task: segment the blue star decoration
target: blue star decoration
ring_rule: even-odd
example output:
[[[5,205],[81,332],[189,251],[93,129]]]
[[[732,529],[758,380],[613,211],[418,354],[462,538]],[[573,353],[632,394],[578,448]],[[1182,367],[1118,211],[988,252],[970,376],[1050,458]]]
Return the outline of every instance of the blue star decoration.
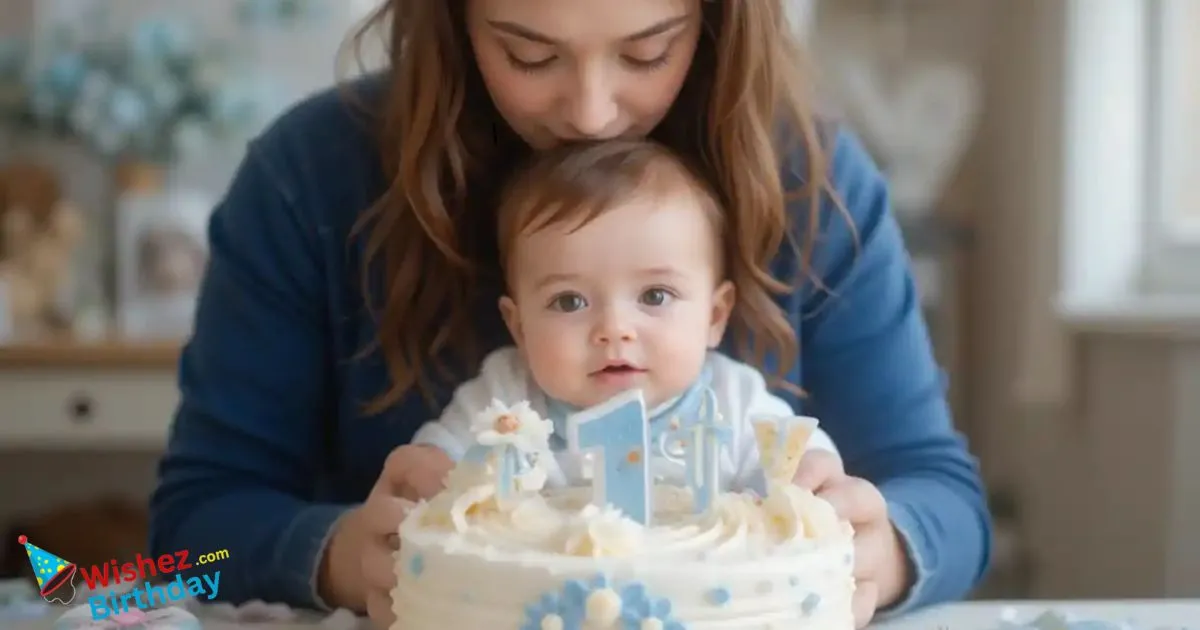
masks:
[[[685,630],[685,626],[672,616],[672,606],[670,600],[652,597],[641,583],[630,583],[618,587],[602,574],[597,574],[587,581],[573,580],[566,582],[560,592],[544,594],[539,601],[526,607],[526,619],[520,630],[541,630],[547,627],[557,627],[563,630],[582,630],[588,620],[589,600],[594,596],[602,599],[607,598],[620,606],[614,620],[623,630],[642,630],[646,621],[658,621],[656,625],[665,630]]]

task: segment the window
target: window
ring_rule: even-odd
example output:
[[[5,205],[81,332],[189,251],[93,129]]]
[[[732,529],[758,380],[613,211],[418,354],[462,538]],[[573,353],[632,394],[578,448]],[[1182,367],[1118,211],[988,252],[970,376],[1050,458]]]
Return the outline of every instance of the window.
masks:
[[[1195,0],[1070,0],[1067,5],[1064,72],[1063,151],[1064,220],[1061,227],[1062,251],[1062,300],[1067,311],[1156,296],[1200,295],[1200,83],[1194,79],[1200,71],[1200,3]]]
[[[1150,158],[1147,165],[1149,197],[1147,218],[1145,283],[1152,292],[1200,292],[1200,83],[1196,79],[1200,74],[1200,3],[1193,0],[1153,0],[1148,3],[1151,13],[1148,26],[1151,70],[1148,81]]]

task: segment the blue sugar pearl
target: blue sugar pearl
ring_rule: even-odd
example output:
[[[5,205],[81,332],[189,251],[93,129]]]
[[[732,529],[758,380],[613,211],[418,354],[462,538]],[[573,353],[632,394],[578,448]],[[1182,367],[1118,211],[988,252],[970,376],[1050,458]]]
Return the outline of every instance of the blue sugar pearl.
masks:
[[[409,569],[412,574],[419,577],[424,572],[425,565],[423,556],[418,554],[413,556],[410,560],[409,565]]]
[[[708,598],[711,603],[718,606],[724,606],[730,601],[731,597],[730,591],[724,587],[713,588],[709,593]]]
[[[819,595],[815,593],[811,593],[805,597],[801,604],[801,609],[804,615],[810,615],[820,603],[821,599]]]

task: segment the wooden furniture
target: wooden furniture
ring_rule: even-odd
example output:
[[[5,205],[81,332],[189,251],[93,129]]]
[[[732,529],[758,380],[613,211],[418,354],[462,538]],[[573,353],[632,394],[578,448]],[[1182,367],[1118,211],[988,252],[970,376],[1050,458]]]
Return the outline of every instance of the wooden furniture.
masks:
[[[175,376],[179,352],[178,343],[130,343],[115,341],[85,343],[64,340],[55,342],[0,346],[0,450],[77,449],[96,450],[159,449],[164,443],[178,396]]]

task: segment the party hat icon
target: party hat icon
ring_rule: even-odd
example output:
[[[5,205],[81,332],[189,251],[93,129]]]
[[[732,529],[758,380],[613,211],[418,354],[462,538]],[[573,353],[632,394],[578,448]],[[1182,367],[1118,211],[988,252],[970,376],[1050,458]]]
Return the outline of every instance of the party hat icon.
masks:
[[[69,604],[75,596],[75,588],[72,581],[77,571],[78,566],[44,550],[29,542],[26,536],[20,535],[17,542],[25,547],[38,584],[40,595],[48,602],[58,601],[63,604]],[[69,596],[66,592],[69,585]]]

